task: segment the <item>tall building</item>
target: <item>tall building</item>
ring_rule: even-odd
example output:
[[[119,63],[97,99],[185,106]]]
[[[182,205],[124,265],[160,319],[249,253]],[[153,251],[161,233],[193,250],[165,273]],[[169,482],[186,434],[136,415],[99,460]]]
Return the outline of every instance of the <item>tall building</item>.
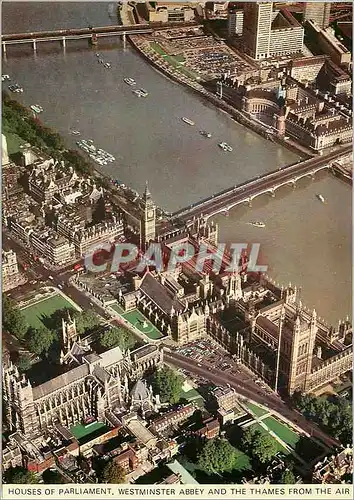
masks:
[[[246,3],[244,7],[243,34],[245,46],[248,53],[255,59],[261,59],[269,57],[270,36],[272,20],[272,2],[255,2],[253,3]]]
[[[3,133],[2,135],[2,166],[3,166],[9,163],[9,159],[8,152],[6,136]]]
[[[230,10],[228,13],[228,36],[231,37],[235,35],[242,35],[243,29],[243,20],[244,14],[242,9],[236,9],[234,10]]]
[[[140,230],[141,246],[142,248],[146,248],[149,242],[155,240],[156,234],[156,207],[151,197],[148,187],[147,181],[143,198],[143,216],[141,222],[141,232]]]
[[[273,2],[255,2],[253,3],[246,3],[244,7],[243,32],[243,39],[246,52],[252,57],[257,60],[265,59],[274,56],[279,56],[301,52],[303,47],[304,28],[301,26],[287,9],[273,10]]]
[[[303,20],[306,21],[310,20],[317,23],[321,28],[325,28],[329,26],[330,13],[331,7],[331,2],[305,2]]]

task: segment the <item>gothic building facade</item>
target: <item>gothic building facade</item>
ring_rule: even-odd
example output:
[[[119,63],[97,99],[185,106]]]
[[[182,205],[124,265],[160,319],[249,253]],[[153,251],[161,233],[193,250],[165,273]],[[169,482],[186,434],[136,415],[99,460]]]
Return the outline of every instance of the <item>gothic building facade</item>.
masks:
[[[141,248],[144,249],[147,247],[150,241],[154,241],[156,237],[156,207],[152,199],[147,183],[144,191],[142,207],[143,211],[143,216],[142,216],[140,233],[141,235]]]
[[[156,346],[146,345],[123,355],[119,347],[114,348],[100,355],[93,353],[84,353],[77,362],[77,366],[38,386],[33,386],[29,380],[19,374],[17,367],[11,363],[8,367],[3,367],[3,391],[7,421],[11,431],[19,431],[30,439],[51,430],[57,425],[70,426],[84,421],[88,418],[106,422],[107,413],[123,407],[129,403],[129,382],[141,378],[144,374],[157,368],[162,365],[163,357],[162,349]]]

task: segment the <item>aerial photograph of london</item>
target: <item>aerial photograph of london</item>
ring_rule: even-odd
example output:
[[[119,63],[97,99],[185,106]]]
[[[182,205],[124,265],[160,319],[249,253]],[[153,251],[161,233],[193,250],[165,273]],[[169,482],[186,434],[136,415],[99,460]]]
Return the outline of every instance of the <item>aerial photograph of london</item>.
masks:
[[[199,1],[56,2],[2,1],[2,478],[7,488],[60,484],[61,493],[120,484],[119,489],[142,486],[169,492],[184,486],[200,493],[209,485],[253,485],[254,491],[287,484],[300,493],[309,484],[346,498],[353,478],[352,400],[352,169],[352,2],[209,2]]]

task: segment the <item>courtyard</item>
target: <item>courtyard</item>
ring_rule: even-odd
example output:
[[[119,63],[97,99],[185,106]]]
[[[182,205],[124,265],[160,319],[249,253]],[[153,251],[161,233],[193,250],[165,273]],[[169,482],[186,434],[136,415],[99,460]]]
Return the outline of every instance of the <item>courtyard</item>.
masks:
[[[29,326],[30,327],[38,329],[47,326],[48,319],[50,318],[52,314],[58,310],[66,308],[71,309],[75,309],[80,310],[78,306],[74,307],[74,303],[66,299],[64,295],[58,293],[46,298],[40,299],[36,302],[30,305],[23,307],[21,310]]]
[[[133,326],[149,338],[153,340],[158,340],[164,336],[140,311],[136,309],[129,312],[125,312],[119,304],[114,304],[110,305],[111,310],[112,309]]]

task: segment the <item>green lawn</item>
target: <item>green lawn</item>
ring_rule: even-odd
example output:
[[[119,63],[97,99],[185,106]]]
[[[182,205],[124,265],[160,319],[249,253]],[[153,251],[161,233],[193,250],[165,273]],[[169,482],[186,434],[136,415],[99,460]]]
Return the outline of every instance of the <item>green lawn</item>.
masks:
[[[86,425],[78,424],[71,427],[70,430],[75,437],[76,439],[81,440],[94,433],[95,433],[100,430],[105,430],[107,427],[104,423],[100,422],[93,422],[93,423]]]
[[[25,144],[25,141],[22,139],[16,134],[8,132],[5,132],[5,134],[7,141],[8,154],[11,155],[16,153],[20,151],[20,146]]]
[[[160,45],[154,42],[150,43],[151,48],[164,57],[164,58],[168,63],[186,76],[192,79],[196,79],[200,76],[197,73],[181,65],[185,62],[185,58],[180,54],[174,56],[170,56],[166,54],[166,53]]]
[[[138,329],[138,330],[152,339],[159,339],[163,337],[163,335],[139,310],[135,310],[130,312],[123,314],[122,315],[125,319]],[[147,323],[147,327],[145,329],[143,326],[145,321]]]
[[[250,409],[255,416],[260,417],[268,413],[268,410],[265,410],[257,405],[254,404],[249,402],[246,402],[245,405],[246,406]]]
[[[45,319],[51,316],[55,311],[66,308],[74,309],[74,306],[60,294],[50,297],[39,302],[33,305],[31,305],[22,309],[21,310],[24,315],[26,320],[30,327],[39,328],[45,325]]]
[[[200,408],[204,408],[205,399],[204,401],[204,399],[198,391],[194,389],[188,390],[190,391],[184,391],[182,388],[181,394],[181,398],[182,398],[186,399],[189,403],[193,402],[194,403]]]
[[[124,314],[124,311],[122,307],[118,304],[113,304],[108,307],[110,307],[119,314]]]
[[[300,438],[300,436],[293,431],[287,426],[283,424],[278,421],[273,417],[268,417],[261,421],[281,439],[295,450],[296,445]]]

